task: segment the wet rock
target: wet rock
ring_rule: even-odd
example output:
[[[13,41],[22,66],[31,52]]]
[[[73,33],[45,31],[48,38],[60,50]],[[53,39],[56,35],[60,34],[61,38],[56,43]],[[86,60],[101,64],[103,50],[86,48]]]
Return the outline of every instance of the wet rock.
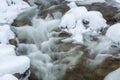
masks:
[[[114,16],[115,23],[116,22],[120,22],[120,12]]]
[[[34,17],[38,14],[38,11],[37,6],[33,6],[33,7],[28,8],[23,12],[19,14],[12,24],[14,26],[21,26],[28,25],[32,25],[32,21],[31,21],[33,18]]]
[[[74,46],[75,48],[75,45],[71,43],[66,43],[62,44],[59,48],[59,51],[67,51],[73,48]]]
[[[85,66],[85,65],[86,60],[88,57],[85,58],[85,56],[82,57],[84,57],[82,61],[81,59],[81,62],[78,63],[75,68],[71,69],[68,69],[66,73],[66,75],[65,75],[63,80],[103,80],[106,75],[112,71],[115,70],[120,67],[120,58],[109,57],[104,60],[99,66],[92,70],[90,68]]]
[[[63,15],[67,10],[68,12],[69,8],[66,4],[67,3],[59,3],[61,4],[51,6],[51,7],[41,10],[41,13],[38,15],[41,16],[43,18],[44,18],[48,15],[46,14],[50,14],[53,18],[54,17],[53,14],[53,13],[57,12],[61,12]]]
[[[16,73],[13,75],[19,79],[23,79],[28,78],[28,77],[30,73],[29,69],[27,70],[22,74]]]
[[[70,33],[63,31],[57,36],[62,37],[70,37],[72,35]]]
[[[17,42],[16,39],[10,39],[9,42],[9,44],[17,46]]]

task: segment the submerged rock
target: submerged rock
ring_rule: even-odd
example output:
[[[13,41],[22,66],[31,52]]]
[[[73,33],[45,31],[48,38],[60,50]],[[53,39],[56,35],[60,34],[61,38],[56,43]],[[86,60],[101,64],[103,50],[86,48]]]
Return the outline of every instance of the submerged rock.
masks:
[[[112,57],[109,57],[105,59],[99,66],[94,69],[92,69],[92,70],[86,67],[85,66],[85,60],[80,60],[82,61],[78,63],[75,68],[71,69],[68,69],[66,73],[66,75],[65,75],[63,80],[103,80],[106,75],[112,71],[115,70],[120,67],[120,62],[119,64],[120,59],[118,59],[120,58],[116,59]]]

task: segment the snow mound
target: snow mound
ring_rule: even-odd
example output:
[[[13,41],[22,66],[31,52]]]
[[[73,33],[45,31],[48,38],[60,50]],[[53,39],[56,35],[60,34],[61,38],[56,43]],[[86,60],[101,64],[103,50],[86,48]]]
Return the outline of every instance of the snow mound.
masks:
[[[9,25],[5,24],[6,25],[0,25],[0,43],[4,43],[5,44],[9,43],[10,38],[11,39],[14,39],[15,37],[14,33],[12,32]]]
[[[17,0],[12,1],[14,0],[1,0],[0,3],[1,3],[0,8],[0,23],[6,23],[11,24],[18,15],[19,13],[23,12],[26,8],[30,7],[27,3],[21,0],[19,1],[20,0],[15,1]],[[14,4],[13,5],[13,3],[14,3]]]
[[[101,29],[106,27],[107,26],[106,21],[103,17],[101,13],[98,11],[89,11],[84,15],[83,20],[88,22],[89,23],[85,26],[88,26],[91,30],[95,31],[98,31],[98,33]]]
[[[79,44],[84,42],[83,39],[84,41],[83,35],[84,33],[89,32],[91,31],[93,35],[99,35],[107,26],[106,20],[104,19],[102,14],[98,11],[89,11],[83,6],[79,7],[74,3],[76,2],[72,2],[67,5],[70,7],[70,10],[66,12],[64,16],[62,17],[61,22],[59,26],[62,30],[67,32],[73,35],[71,36],[73,41],[73,43],[79,43]]]
[[[0,57],[3,56],[8,56],[15,55],[13,56],[17,55],[15,53],[15,46],[11,45],[0,44]]]
[[[110,40],[116,43],[120,43],[120,23],[118,23],[113,25],[107,30],[106,35]]]
[[[29,66],[30,62],[29,58],[28,58],[24,56],[7,56],[5,57],[1,56],[0,59],[0,66],[1,64],[0,69],[0,76],[8,73],[13,74],[18,73],[23,74],[30,66],[30,64]]]

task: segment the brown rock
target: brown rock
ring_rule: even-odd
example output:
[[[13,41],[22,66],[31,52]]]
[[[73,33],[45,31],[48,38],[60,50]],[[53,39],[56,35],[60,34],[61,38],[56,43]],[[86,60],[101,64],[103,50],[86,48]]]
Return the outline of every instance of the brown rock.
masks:
[[[17,41],[14,39],[10,39],[9,42],[9,44],[17,46]]]
[[[103,64],[101,64],[97,67],[96,68],[91,70],[90,68],[85,66],[87,58],[88,58],[85,54],[83,58],[78,64],[77,64],[75,68],[71,69],[68,69],[66,73],[66,75],[65,75],[63,80],[103,80],[106,75],[112,71],[115,70],[120,67],[120,58],[116,58],[110,57],[106,58],[102,63]]]
[[[74,47],[75,47],[75,45],[71,43],[65,43],[63,44],[59,47],[59,51],[67,51]]]

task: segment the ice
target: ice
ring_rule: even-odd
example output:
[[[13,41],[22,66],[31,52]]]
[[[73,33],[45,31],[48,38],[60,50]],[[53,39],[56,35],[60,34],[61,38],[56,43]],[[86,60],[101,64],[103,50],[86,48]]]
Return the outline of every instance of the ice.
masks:
[[[27,70],[29,70],[27,69],[31,66],[30,65],[29,66],[30,62],[29,58],[28,58],[24,56],[14,56],[10,55],[12,56],[4,56],[6,57],[1,56],[0,59],[0,66],[1,64],[0,69],[0,76],[8,73],[13,74],[18,73],[22,74]]]
[[[18,80],[16,77],[10,74],[7,74],[1,77],[0,76],[0,80]]]
[[[104,79],[105,80],[120,80],[120,75],[119,77],[120,73],[120,68],[119,68],[114,71],[108,74]]]

